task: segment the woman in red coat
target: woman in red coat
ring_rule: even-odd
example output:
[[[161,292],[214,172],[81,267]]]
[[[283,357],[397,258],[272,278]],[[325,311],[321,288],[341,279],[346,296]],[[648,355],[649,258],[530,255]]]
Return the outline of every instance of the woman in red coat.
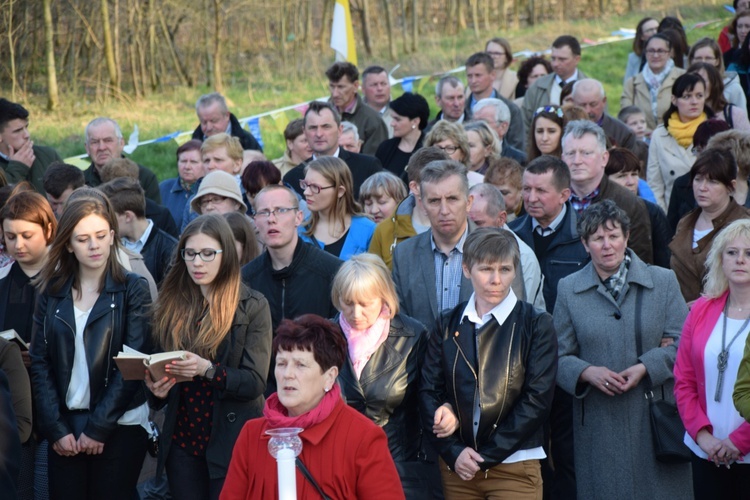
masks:
[[[264,418],[249,421],[243,429],[235,445],[227,477],[221,495],[221,500],[246,499],[278,499],[277,468],[275,459],[269,454],[267,430],[285,427],[302,427],[303,450],[298,457],[327,497],[334,499],[405,499],[401,484],[389,450],[385,432],[364,416],[346,404],[336,383],[339,370],[347,356],[346,342],[334,323],[314,315],[304,315],[293,321],[285,319],[278,328],[273,346],[278,392],[269,396],[264,409]],[[297,498],[315,498],[320,496],[311,482],[300,473],[298,467],[296,476]]]

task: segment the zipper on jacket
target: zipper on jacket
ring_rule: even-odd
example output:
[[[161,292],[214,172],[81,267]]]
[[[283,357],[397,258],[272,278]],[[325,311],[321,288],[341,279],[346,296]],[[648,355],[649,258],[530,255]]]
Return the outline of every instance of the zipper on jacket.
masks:
[[[458,360],[458,354],[454,357],[453,370],[453,385],[454,401],[456,404],[455,412],[459,423],[459,434],[462,430],[462,426],[460,412],[458,409],[458,401],[456,387],[456,367]]]
[[[466,357],[459,345],[454,335],[453,340],[456,345],[458,351],[468,366],[475,378],[476,382],[475,390],[473,399],[472,414],[476,407],[477,399],[477,394],[479,391],[479,379],[478,375],[473,366]],[[458,400],[456,392],[456,373],[457,355],[454,361],[454,398],[457,404]],[[474,445],[474,449],[477,451],[478,447],[475,434],[472,427],[472,433]],[[459,426],[460,424],[460,418],[459,420]]]
[[[286,279],[282,277],[282,286],[281,303],[282,319],[286,318],[285,311],[285,283]]]
[[[111,293],[111,328],[109,338],[109,344],[107,354],[107,367],[105,376],[104,387],[106,388],[108,385],[112,359],[113,358],[111,349],[114,333],[115,324],[114,319],[115,302],[114,301],[114,293]]]
[[[503,397],[501,407],[495,422],[494,421],[492,432],[493,432],[497,429],[499,421],[504,410],[505,405],[507,400],[507,396],[509,381],[511,366],[512,351],[513,347],[513,343],[515,336],[515,331],[516,323],[514,322],[512,327],[511,336],[510,334],[509,353],[508,360],[506,364],[505,377],[505,387],[503,393],[506,397]]]

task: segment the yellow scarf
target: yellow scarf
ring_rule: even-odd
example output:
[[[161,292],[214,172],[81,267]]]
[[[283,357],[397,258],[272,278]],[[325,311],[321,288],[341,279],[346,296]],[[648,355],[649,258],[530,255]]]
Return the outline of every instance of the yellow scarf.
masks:
[[[707,119],[706,113],[704,112],[698,117],[688,122],[684,123],[679,119],[678,111],[673,112],[668,121],[668,126],[667,128],[670,135],[672,135],[681,147],[686,148],[693,143],[693,137],[696,131],[697,127]]]

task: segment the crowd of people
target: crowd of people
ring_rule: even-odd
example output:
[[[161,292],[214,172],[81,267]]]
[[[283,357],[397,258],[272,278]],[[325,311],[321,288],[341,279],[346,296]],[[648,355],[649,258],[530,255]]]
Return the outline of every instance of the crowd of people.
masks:
[[[34,144],[28,132],[29,113],[22,105],[0,98],[0,460],[0,499],[276,499],[280,493],[276,462],[269,452],[269,437],[283,428],[299,428],[302,450],[295,461],[298,498],[519,499],[746,498],[750,482],[750,222],[750,36],[750,0],[736,0],[735,17],[716,37],[689,43],[678,18],[644,19],[638,24],[625,70],[618,116],[609,115],[604,85],[580,69],[581,45],[575,37],[562,34],[551,44],[551,57],[530,56],[515,70],[510,41],[497,37],[466,59],[466,82],[451,74],[436,81],[437,117],[423,96],[408,91],[392,99],[387,70],[337,61],[326,70],[331,99],[314,102],[284,130],[285,154],[271,162],[216,92],[196,101],[197,129],[175,154],[177,177],[159,182],[151,170],[126,158],[120,125],[109,117],[94,118],[85,128],[85,145],[91,164],[84,170],[64,163],[54,149]],[[680,429],[666,460],[658,421],[665,406],[678,416]],[[153,360],[134,376],[115,361],[125,354]],[[142,474],[146,454],[156,457],[154,476]],[[157,352],[170,357],[156,376]]]

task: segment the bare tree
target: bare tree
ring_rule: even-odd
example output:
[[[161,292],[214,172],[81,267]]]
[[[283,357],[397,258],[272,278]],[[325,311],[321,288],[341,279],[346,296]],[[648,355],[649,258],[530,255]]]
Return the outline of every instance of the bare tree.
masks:
[[[118,87],[117,68],[115,62],[113,44],[110,27],[108,4],[108,0],[101,0],[101,12],[103,27],[104,51],[109,77],[109,84],[113,95],[117,94]]]
[[[51,11],[51,0],[43,0],[42,4],[43,8],[45,44],[47,79],[47,92],[48,96],[47,107],[48,110],[54,110],[58,105],[59,101],[55,59],[53,38],[54,28]]]

